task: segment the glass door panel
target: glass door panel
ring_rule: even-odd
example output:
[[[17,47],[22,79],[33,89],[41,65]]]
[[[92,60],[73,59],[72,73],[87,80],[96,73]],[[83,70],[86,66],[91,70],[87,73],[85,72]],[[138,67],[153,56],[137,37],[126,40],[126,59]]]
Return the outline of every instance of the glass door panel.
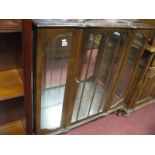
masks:
[[[72,122],[73,122],[79,118],[83,118],[87,116],[89,111],[89,108],[91,103],[91,99],[93,95],[94,85],[95,72],[96,68],[95,67],[97,63],[98,48],[101,40],[101,35],[99,35],[99,34],[95,36],[92,34],[91,35],[90,33],[88,42],[87,47],[83,55],[84,56],[83,59],[81,71],[80,77],[78,81],[79,83],[77,92],[75,102],[73,114],[72,118]]]
[[[41,118],[40,122],[41,126],[41,129],[54,129],[60,127],[61,122],[62,110],[64,99],[64,95],[66,82],[68,66],[70,55],[72,40],[72,35],[74,35],[70,32],[65,32],[67,33],[60,33],[54,36],[50,39],[46,40],[43,47],[43,67],[42,84],[41,105]]]
[[[136,71],[137,72],[135,72],[136,65],[141,56],[142,50],[145,40],[145,39],[142,33],[139,33],[137,32],[134,37],[132,43],[129,48],[129,55],[126,62],[125,66],[122,73],[121,72],[121,77],[118,88],[117,88],[115,97],[112,103],[112,107],[121,102],[124,100],[125,92],[126,94],[127,88],[129,88],[130,87],[131,92],[133,92],[143,70],[144,64],[144,62],[142,58],[140,62],[139,61],[139,65]],[[135,71],[134,79],[133,83],[132,81],[132,86],[131,86],[130,81],[134,73]],[[128,96],[130,96],[129,94]]]
[[[105,91],[103,96],[100,108],[99,112],[100,111],[102,111],[106,103],[107,97],[108,97],[110,93],[110,89],[114,84],[114,78],[117,72],[119,61],[123,51],[122,48],[123,43],[122,43],[125,39],[126,35],[123,33],[115,32],[109,36],[109,39],[107,43],[107,47],[106,47],[104,52],[102,61],[100,65],[101,69],[99,73],[99,84],[102,85]]]
[[[80,77],[77,81],[78,83],[78,88],[75,101],[73,113],[72,118],[72,122],[76,122],[77,121],[98,113],[103,110],[104,104],[105,104],[108,93],[108,91],[111,86],[111,82],[116,72],[115,71],[117,67],[119,61],[118,61],[120,57],[120,51],[119,49],[122,35],[125,35],[118,32],[113,32],[111,33],[93,34],[89,34],[89,38],[87,47],[84,52],[84,57],[81,70]]]
[[[153,94],[155,86],[154,82],[155,80],[155,69],[153,69],[153,67],[151,63],[152,59],[153,61],[153,56],[151,52],[150,54],[150,52],[146,50],[145,52],[144,50],[144,53],[142,57],[142,60],[141,60],[143,63],[141,63],[141,65],[143,68],[144,65],[149,67],[147,68],[148,67],[144,67],[148,69],[143,69],[148,71],[142,75],[141,76],[142,79],[140,80],[144,81],[142,83],[141,89],[138,96],[137,101],[135,104],[140,104],[144,101],[152,98],[153,96]],[[142,65],[143,64],[143,66]]]

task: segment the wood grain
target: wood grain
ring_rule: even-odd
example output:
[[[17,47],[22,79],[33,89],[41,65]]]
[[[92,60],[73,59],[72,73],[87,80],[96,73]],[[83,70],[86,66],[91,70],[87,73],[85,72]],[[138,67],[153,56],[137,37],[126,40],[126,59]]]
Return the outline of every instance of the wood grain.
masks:
[[[0,128],[0,135],[25,135],[26,134],[25,129],[24,129],[22,120],[18,120],[18,121],[8,123],[4,125],[1,125]]]
[[[24,95],[23,84],[23,82],[18,72],[19,71],[15,69],[15,70],[4,71],[0,72],[0,101],[8,99],[17,97],[22,96]]]
[[[1,33],[8,32],[6,33],[11,32],[21,32],[22,28],[22,24],[21,20],[0,20],[0,31]]]
[[[0,101],[0,125],[3,125],[7,123],[16,121],[22,119],[26,118],[25,117],[24,106],[24,97],[16,97],[16,98],[4,100],[5,101]]]
[[[25,106],[26,122],[26,126],[27,134],[32,134],[32,21],[28,19],[24,19],[26,20],[23,20],[23,31],[22,36],[23,40],[22,45],[23,51],[22,55],[23,63],[23,67],[24,85],[24,102]]]

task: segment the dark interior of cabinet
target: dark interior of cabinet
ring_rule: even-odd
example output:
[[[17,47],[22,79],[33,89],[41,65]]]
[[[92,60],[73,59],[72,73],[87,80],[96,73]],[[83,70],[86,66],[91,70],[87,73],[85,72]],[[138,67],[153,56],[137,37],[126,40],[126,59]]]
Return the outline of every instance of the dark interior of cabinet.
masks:
[[[155,71],[153,70],[148,69],[147,75],[146,75],[143,87],[140,95],[138,100],[138,104],[142,102],[144,100],[151,99],[153,97],[155,85],[154,86],[155,77],[154,75]],[[147,63],[149,59],[150,56],[151,58],[152,53],[148,52],[150,51],[145,50],[143,55],[142,58],[141,62],[140,67],[144,67]],[[152,60],[154,60],[153,58]],[[151,65],[150,66],[151,68]]]
[[[128,72],[128,76],[127,76],[129,79],[127,80],[131,82],[129,83],[128,88],[129,90],[127,96],[125,99],[125,101],[129,106],[131,102],[133,106],[137,106],[136,105],[135,99],[137,100],[138,99],[140,101],[137,103],[141,103],[141,101],[147,98],[149,98],[153,90],[152,84],[150,83],[154,82],[150,79],[149,78],[145,80],[145,83],[143,89],[140,87],[141,85],[140,81],[141,83],[143,80],[143,76],[145,69],[147,66],[149,59],[149,58],[151,55],[151,53],[149,51],[145,50],[144,51],[142,55],[142,56],[139,57],[137,52],[141,52],[137,50],[138,49],[134,47],[134,50],[132,49],[130,54],[126,65],[128,69],[129,70],[125,70]],[[139,61],[137,67],[135,65],[138,60],[138,56],[140,60]],[[134,96],[138,96],[139,92],[141,95],[136,99],[135,97],[134,99]],[[132,75],[134,80],[130,81],[130,78],[133,78],[132,77]],[[132,98],[129,96],[133,96]],[[125,78],[125,75],[124,76]],[[135,94],[136,93],[138,94]]]
[[[23,73],[23,65],[22,44],[22,32],[16,32],[16,26],[14,29],[10,29],[9,25],[11,21],[5,21],[7,22],[0,21],[0,27],[1,29],[3,25],[5,25],[5,29],[0,34],[0,134],[13,134],[11,133],[17,134],[21,134],[22,130],[24,133],[23,123],[21,123],[25,117],[24,106],[24,89],[23,82],[24,84]],[[6,29],[7,25],[8,23],[8,29]],[[6,133],[4,131],[5,128]],[[19,131],[20,133],[17,132]]]
[[[148,51],[144,50],[143,49],[144,39],[145,41],[143,34],[139,33],[136,33],[128,50],[129,50],[129,54],[123,70],[122,73],[119,85],[116,91],[117,96],[119,96],[119,99],[120,100],[116,100],[117,103],[117,101],[121,101],[120,99],[122,99],[122,101],[125,100],[124,102],[129,105],[132,101],[134,99],[130,97],[135,95],[135,90],[139,89],[139,82],[146,66],[150,55]]]

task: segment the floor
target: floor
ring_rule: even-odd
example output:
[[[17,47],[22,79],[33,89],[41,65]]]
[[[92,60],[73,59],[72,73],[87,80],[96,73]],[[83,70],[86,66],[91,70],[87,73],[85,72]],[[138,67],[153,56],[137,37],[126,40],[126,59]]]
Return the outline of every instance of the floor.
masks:
[[[101,118],[95,121],[84,125],[74,129],[65,134],[68,135],[154,135],[155,133],[155,103],[137,111],[132,113],[129,117],[116,116],[115,114],[112,114],[108,116]]]

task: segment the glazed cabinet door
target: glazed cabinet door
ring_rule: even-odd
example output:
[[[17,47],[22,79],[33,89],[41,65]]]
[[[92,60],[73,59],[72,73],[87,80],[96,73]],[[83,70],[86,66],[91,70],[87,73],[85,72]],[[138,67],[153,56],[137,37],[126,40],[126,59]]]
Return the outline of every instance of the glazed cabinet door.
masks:
[[[149,102],[149,100],[151,100],[155,98],[155,62],[154,64],[155,58],[155,54],[150,53],[149,51],[144,51],[148,53],[148,62],[147,67],[145,73],[143,77],[143,79],[141,79],[141,85],[139,91],[137,93],[138,96],[135,102],[134,108],[135,107],[146,102],[150,103]]]
[[[136,30],[134,33],[134,35],[131,43],[128,47],[129,54],[128,55],[127,62],[126,60],[125,66],[122,72],[121,78],[118,89],[117,89],[116,93],[118,97],[122,100],[116,100],[113,102],[123,102],[128,106],[126,107],[131,108],[137,99],[140,89],[140,87],[142,83],[143,75],[144,77],[147,68],[150,61],[150,57],[149,53],[145,51],[145,46],[147,43],[149,39],[151,32],[150,30]]]
[[[62,117],[66,119],[66,115],[69,115],[68,110],[64,115],[63,113],[63,109],[66,109],[71,93],[67,90],[70,90],[70,92],[74,91],[74,87],[72,84],[72,77],[74,77],[74,72],[76,69],[76,60],[78,57],[78,51],[80,46],[81,40],[80,40],[82,33],[80,29],[77,30],[69,28],[48,28],[44,29],[38,29],[34,32],[36,43],[36,72],[35,78],[36,80],[35,90],[36,92],[35,100],[36,106],[36,129],[38,134],[42,134],[51,130],[53,131],[62,127],[63,122]],[[69,89],[72,85],[72,90]]]
[[[73,124],[81,121],[98,114],[104,112],[108,110],[112,94],[114,97],[114,93],[117,85],[119,74],[121,67],[124,62],[123,57],[125,57],[125,50],[127,45],[129,41],[129,35],[128,31],[114,30],[109,31],[105,29],[99,29],[91,28],[87,30],[85,36],[85,45],[83,49],[81,57],[81,61],[79,69],[79,73],[75,81],[77,84],[77,89],[74,102],[74,106],[71,123]]]

